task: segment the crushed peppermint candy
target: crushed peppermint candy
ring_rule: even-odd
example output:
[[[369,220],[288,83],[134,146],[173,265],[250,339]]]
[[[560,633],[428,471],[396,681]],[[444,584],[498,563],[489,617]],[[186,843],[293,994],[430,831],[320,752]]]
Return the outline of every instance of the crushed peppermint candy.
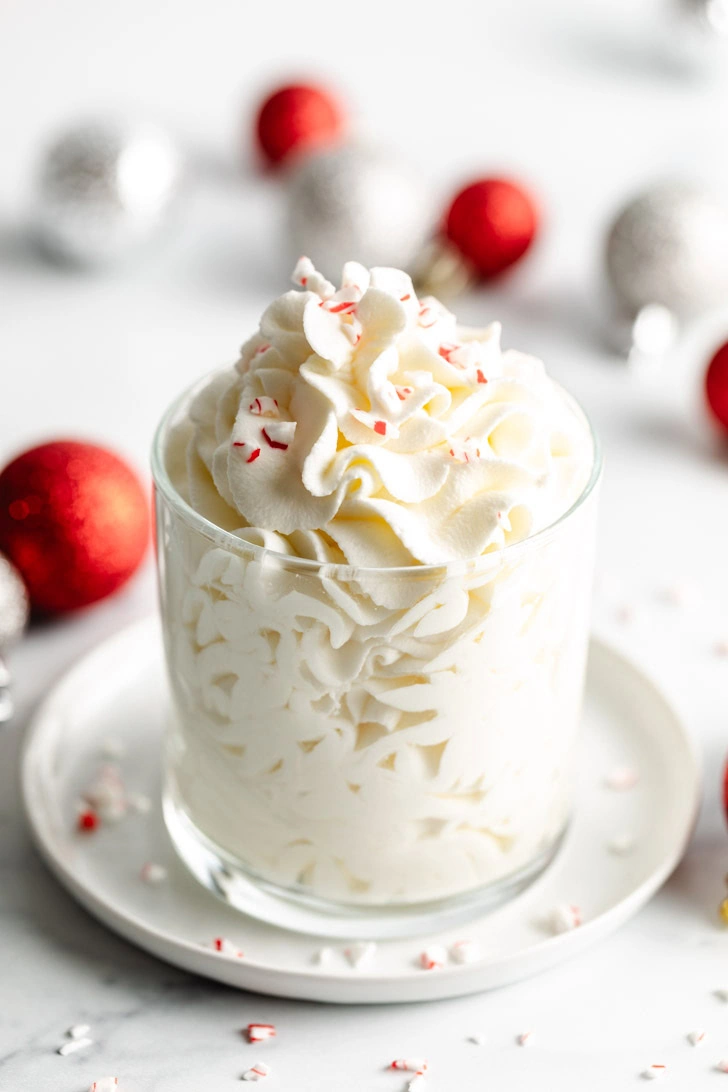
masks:
[[[476,461],[481,458],[481,452],[477,442],[469,437],[462,439],[452,439],[449,451],[450,456],[457,462],[462,463],[468,463]]]
[[[115,1092],[118,1086],[118,1077],[101,1077],[93,1082],[90,1087],[89,1092]]]
[[[706,1032],[703,1030],[692,1030],[687,1036],[688,1042],[695,1047],[702,1045],[705,1041],[706,1037]]]
[[[461,939],[452,944],[449,950],[449,954],[452,961],[461,964],[471,963],[480,959],[482,954],[480,946],[472,940],[468,939]]]
[[[287,450],[294,438],[297,423],[294,421],[269,421],[262,430],[262,435],[268,445],[274,449]]]
[[[580,908],[574,904],[563,903],[556,906],[551,912],[549,916],[549,924],[552,932],[556,935],[563,934],[581,926],[582,922],[582,913]]]
[[[249,412],[254,415],[274,418],[279,416],[278,401],[274,398],[266,396],[260,396],[255,398],[249,406]]]
[[[164,866],[151,862],[147,862],[142,868],[140,872],[140,877],[143,882],[152,885],[157,885],[166,881],[168,876],[167,870]]]
[[[258,459],[261,453],[261,447],[247,441],[233,441],[232,446],[239,449],[246,463],[252,463]]]
[[[271,1024],[250,1023],[245,1030],[245,1034],[250,1043],[256,1043],[266,1041],[276,1037],[277,1033],[275,1025]]]
[[[367,427],[378,435],[395,439],[399,436],[399,429],[392,423],[380,418],[369,412],[359,409],[350,409],[350,414],[353,418]]]
[[[653,1064],[643,1071],[642,1075],[644,1079],[652,1080],[661,1078],[666,1075],[666,1066],[663,1064]]]
[[[321,275],[315,268],[314,264],[308,257],[302,256],[298,261],[294,269],[292,277],[293,283],[325,298],[332,296],[335,291],[334,285]]]
[[[717,1070],[724,1073],[728,1073],[728,1058],[720,1060],[716,1067]]]
[[[214,951],[226,956],[236,958],[244,958],[244,952],[237,947],[234,943],[227,938],[223,937],[215,937],[211,945]]]
[[[428,1063],[426,1059],[415,1059],[406,1058],[402,1059],[395,1059],[391,1064],[389,1068],[394,1070],[412,1072],[417,1074],[426,1072],[428,1068]]]
[[[100,767],[94,780],[83,792],[82,797],[85,803],[105,822],[116,822],[126,814],[127,808],[126,790],[119,767],[112,763],[106,763]]]
[[[85,1036],[83,1037],[74,1037],[65,1042],[57,1049],[57,1053],[61,1056],[66,1056],[89,1047],[93,1044],[93,1040],[89,1037]]]
[[[524,1047],[532,1045],[533,1039],[533,1031],[526,1031],[518,1035],[516,1040],[518,1045]]]
[[[604,783],[606,787],[615,791],[626,791],[630,790],[636,786],[640,778],[639,771],[632,767],[626,766],[614,768],[605,778]]]
[[[332,962],[334,953],[332,947],[323,947],[313,954],[312,961],[316,964],[322,966],[329,966]]]
[[[86,1037],[90,1031],[90,1025],[86,1024],[77,1024],[68,1028],[66,1034],[69,1039],[78,1039]]]
[[[424,1088],[426,1081],[424,1073],[419,1072],[407,1083],[407,1092],[420,1092],[420,1090]]]
[[[241,1078],[245,1081],[256,1081],[264,1079],[270,1075],[270,1068],[263,1062],[258,1062],[253,1066],[244,1072]]]
[[[432,945],[422,951],[419,958],[419,961],[422,968],[429,971],[442,969],[447,961],[447,951],[443,946],[437,945]]]
[[[349,946],[344,949],[344,954],[352,967],[358,970],[372,959],[377,947],[375,942],[367,941],[369,942],[357,942]]]
[[[96,830],[99,826],[99,818],[96,812],[91,809],[87,808],[80,811],[77,818],[77,829],[82,832],[86,833],[90,833]]]

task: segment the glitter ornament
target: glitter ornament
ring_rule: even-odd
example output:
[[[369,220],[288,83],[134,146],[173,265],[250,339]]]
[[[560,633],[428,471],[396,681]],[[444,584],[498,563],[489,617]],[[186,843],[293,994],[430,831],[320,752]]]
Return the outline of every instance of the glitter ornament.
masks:
[[[277,90],[266,99],[259,110],[256,123],[256,136],[260,151],[270,165],[278,165],[289,159],[292,155],[310,151],[315,148],[336,143],[342,138],[344,127],[344,113],[334,96],[321,88],[311,85],[288,85]]]
[[[517,263],[532,246],[539,229],[539,216],[534,199],[523,187],[513,181],[497,178],[484,178],[469,184],[455,196],[445,216],[444,235],[480,279],[488,279],[498,275]]]
[[[29,609],[28,599],[25,587],[16,569],[4,556],[0,555],[0,723],[9,720],[13,713],[13,705],[9,688],[11,677],[3,658],[8,649],[19,639],[27,624]]]
[[[82,266],[94,266],[118,262],[148,242],[163,225],[180,190],[183,168],[180,153],[167,134],[148,123],[98,120],[77,125],[59,136],[48,148],[42,160],[38,174],[33,215],[33,234],[44,252],[56,259]]]
[[[0,546],[19,571],[27,587],[32,608],[41,612],[62,612],[84,607],[116,591],[135,572],[146,550],[149,534],[148,498],[135,474],[121,459],[106,449],[87,443],[60,441],[42,445],[20,455],[0,473]]]
[[[700,187],[684,183],[665,183],[656,186],[633,199],[619,212],[607,235],[604,260],[607,279],[619,308],[628,316],[636,316],[643,307],[658,304],[682,320],[701,313],[722,300],[728,291],[728,209]]]
[[[710,411],[715,419],[724,430],[728,433],[728,342],[725,342],[714,354],[709,364],[705,378],[705,394]]]
[[[366,266],[390,266],[407,269],[411,268],[429,233],[432,220],[432,206],[423,182],[399,166],[391,157],[358,147],[344,147],[315,153],[305,157],[292,172],[288,186],[288,220],[291,242],[295,255],[306,254],[327,277],[337,280],[345,262],[355,260]]]

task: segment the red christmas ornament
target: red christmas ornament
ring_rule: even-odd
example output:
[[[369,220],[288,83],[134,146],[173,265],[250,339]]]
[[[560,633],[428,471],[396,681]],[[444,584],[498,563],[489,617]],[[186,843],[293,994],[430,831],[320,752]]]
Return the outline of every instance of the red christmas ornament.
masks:
[[[728,341],[718,349],[709,363],[705,379],[705,391],[708,404],[713,415],[724,430],[728,431]]]
[[[137,569],[147,546],[149,534],[148,500],[138,478],[119,457],[100,447],[83,442],[59,441],[36,447],[19,456],[0,473],[0,548],[18,569],[27,586],[32,607],[39,612],[62,612],[84,607],[116,591]]]
[[[256,123],[257,140],[263,155],[270,164],[277,165],[292,154],[338,141],[343,133],[344,123],[343,112],[336,100],[327,92],[320,88],[309,85],[291,85],[280,88],[267,98],[260,109]]]
[[[539,216],[533,199],[522,187],[508,180],[494,178],[479,180],[467,186],[456,195],[447,213],[445,221],[445,234],[483,279],[498,275],[518,261],[531,246],[539,228]]]

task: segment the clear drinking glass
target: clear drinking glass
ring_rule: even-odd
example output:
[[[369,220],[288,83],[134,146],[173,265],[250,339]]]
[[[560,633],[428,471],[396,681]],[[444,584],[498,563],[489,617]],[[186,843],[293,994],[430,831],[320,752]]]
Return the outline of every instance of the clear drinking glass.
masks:
[[[552,526],[523,541],[463,563],[378,570],[329,565],[272,553],[216,526],[193,510],[174,487],[166,465],[168,432],[185,415],[189,394],[169,410],[155,437],[153,457],[162,620],[172,699],[166,745],[164,804],[166,822],[177,851],[199,880],[242,911],[286,927],[332,936],[396,936],[452,925],[520,890],[552,860],[569,822],[587,646],[600,458],[595,440],[590,478],[578,502]]]

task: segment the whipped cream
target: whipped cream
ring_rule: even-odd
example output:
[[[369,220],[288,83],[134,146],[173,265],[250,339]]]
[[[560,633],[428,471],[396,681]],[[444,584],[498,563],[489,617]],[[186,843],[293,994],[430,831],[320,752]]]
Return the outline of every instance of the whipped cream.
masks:
[[[499,347],[499,326],[464,331],[436,300],[418,300],[406,274],[347,265],[338,291],[303,260],[295,273],[301,287],[271,304],[235,368],[214,376],[181,410],[167,434],[166,469],[180,496],[228,536],[196,525],[172,495],[157,494],[160,570],[167,655],[176,702],[169,739],[168,792],[189,823],[247,869],[270,882],[350,904],[416,903],[453,895],[530,870],[554,848],[568,818],[587,640],[595,506],[593,494],[545,537],[505,549],[558,521],[583,493],[595,461],[590,431],[580,411],[534,359]]]
[[[265,310],[258,332],[244,345],[237,365],[205,386],[193,403],[185,473],[178,484],[194,508],[220,526],[278,552],[368,568],[436,564],[472,558],[525,538],[555,521],[579,497],[591,469],[592,442],[583,418],[532,356],[501,350],[498,323],[481,330],[459,328],[453,315],[433,298],[418,300],[410,279],[404,272],[346,264],[338,291],[302,258],[294,275],[302,290],[286,293]]]

